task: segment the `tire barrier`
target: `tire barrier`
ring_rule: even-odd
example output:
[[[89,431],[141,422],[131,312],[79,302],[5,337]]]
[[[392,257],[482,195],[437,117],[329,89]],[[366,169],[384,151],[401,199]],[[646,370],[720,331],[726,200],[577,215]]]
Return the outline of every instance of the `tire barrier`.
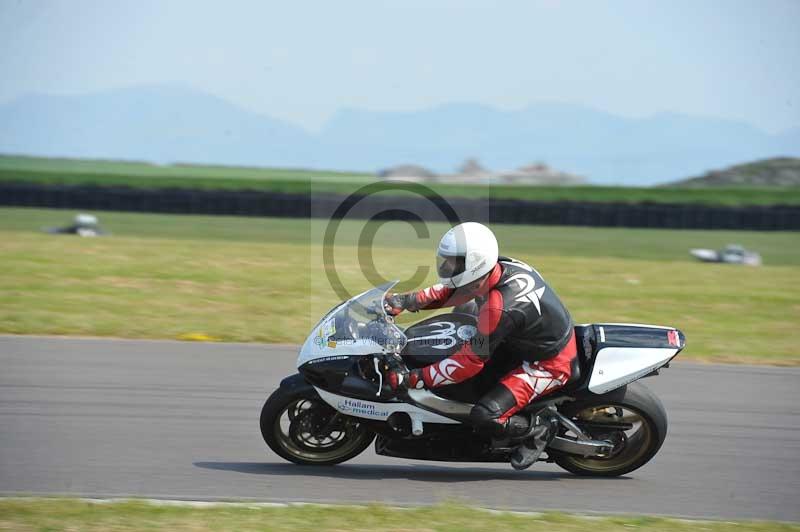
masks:
[[[75,185],[47,185],[8,182],[0,184],[0,205],[5,206],[186,214],[256,216],[299,218],[330,218],[343,201],[354,201],[347,218],[369,219],[377,212],[385,212],[385,217],[403,216],[403,212],[411,211],[426,221],[445,221],[438,200],[415,197],[376,195],[363,198],[332,195],[313,195],[241,190],[153,189]],[[459,219],[490,223],[611,227],[692,229],[800,230],[800,206],[785,205],[763,206],[714,206],[695,204],[627,203],[598,203],[571,201],[543,202],[500,199],[472,199],[455,198],[445,201],[457,211]]]

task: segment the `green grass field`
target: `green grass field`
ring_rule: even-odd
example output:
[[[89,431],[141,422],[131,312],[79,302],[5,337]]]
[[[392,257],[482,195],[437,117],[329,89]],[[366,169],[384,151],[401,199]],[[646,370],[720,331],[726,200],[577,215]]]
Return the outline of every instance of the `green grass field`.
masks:
[[[199,508],[171,505],[157,505],[140,501],[104,503],[64,499],[0,499],[0,530],[31,531],[126,531],[155,529],[177,531],[235,530],[240,531],[318,531],[322,530],[345,531],[484,531],[488,530],[568,532],[587,530],[606,532],[635,530],[670,532],[691,532],[699,530],[711,532],[751,531],[755,532],[800,531],[800,525],[774,522],[696,521],[649,517],[622,516],[614,517],[583,517],[551,512],[526,515],[498,512],[491,513],[460,505],[442,504],[414,509],[413,514],[407,510],[372,505],[364,507],[311,505],[280,507],[267,507],[255,505],[224,505]]]
[[[91,239],[43,234],[39,228],[69,221],[70,211],[0,208],[0,333],[111,336],[138,338],[176,338],[198,332],[223,341],[301,342],[318,318],[339,299],[328,285],[321,256],[323,221],[277,219],[100,213],[100,222],[114,233],[111,237]],[[717,232],[513,226],[494,226],[503,251],[534,264],[564,299],[577,322],[635,322],[677,326],[688,335],[688,347],[681,357],[689,359],[800,365],[800,354],[794,336],[800,313],[800,233]],[[378,228],[372,255],[381,276],[407,279],[420,267],[431,267],[436,240],[445,226],[429,224],[430,238],[418,240],[410,225],[393,223]],[[357,239],[363,225],[358,222],[344,222],[334,244],[337,271],[350,292],[359,292],[368,286],[359,266]],[[689,247],[716,247],[733,241],[762,252],[766,266],[759,268],[696,263],[688,254]],[[405,323],[421,317],[406,316]],[[399,288],[415,288],[406,283]]]
[[[179,184],[181,179],[229,179],[246,181],[282,180],[333,180],[355,182],[373,180],[373,175],[364,173],[300,169],[245,167],[185,164],[161,165],[137,161],[123,161],[32,157],[0,155],[0,172],[15,171],[48,174],[60,174],[70,176],[117,176],[141,178],[175,178]]]
[[[51,184],[83,184],[148,188],[186,188],[209,189],[258,190],[306,194],[350,194],[365,184],[376,181],[374,176],[366,173],[295,169],[279,169],[186,165],[161,166],[138,162],[48,159],[8,156],[0,156],[0,181]],[[448,198],[488,198],[544,201],[639,202],[668,203],[696,203],[720,205],[800,205],[800,187],[662,188],[591,186],[563,187],[551,186],[469,185],[435,184],[426,185],[434,192]]]

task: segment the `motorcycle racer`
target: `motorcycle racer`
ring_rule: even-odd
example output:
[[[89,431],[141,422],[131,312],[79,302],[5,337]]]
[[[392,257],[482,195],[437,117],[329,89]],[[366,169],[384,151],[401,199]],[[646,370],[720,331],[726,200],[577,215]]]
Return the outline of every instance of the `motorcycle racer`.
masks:
[[[440,283],[418,291],[386,297],[387,312],[396,315],[405,310],[414,312],[458,305],[477,315],[477,336],[463,343],[456,353],[436,363],[410,371],[401,363],[394,364],[385,375],[394,390],[426,388],[430,389],[462,382],[479,374],[489,359],[512,357],[520,363],[483,396],[471,410],[470,419],[475,427],[497,437],[507,437],[519,443],[510,457],[514,469],[525,469],[535,462],[556,433],[559,423],[544,410],[532,416],[517,414],[529,403],[564,386],[570,378],[572,362],[577,355],[574,327],[570,314],[553,289],[534,268],[520,261],[499,255],[496,238],[490,229],[480,223],[468,222],[453,227],[442,237],[437,250],[437,267]]]

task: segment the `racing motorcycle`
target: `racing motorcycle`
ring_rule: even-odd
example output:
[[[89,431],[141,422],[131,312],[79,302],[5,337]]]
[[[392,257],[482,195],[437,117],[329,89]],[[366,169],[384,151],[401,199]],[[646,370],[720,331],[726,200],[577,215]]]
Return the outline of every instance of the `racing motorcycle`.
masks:
[[[263,406],[259,423],[264,441],[277,455],[297,464],[334,465],[356,457],[374,442],[376,454],[407,459],[465,462],[508,462],[517,442],[485,435],[473,429],[468,420],[472,405],[512,367],[502,367],[509,362],[489,360],[479,375],[461,383],[430,390],[414,389],[398,394],[383,379],[390,357],[400,357],[409,368],[421,367],[450,356],[477,334],[476,316],[457,312],[433,316],[402,330],[384,308],[385,295],[397,282],[390,282],[367,291],[335,307],[323,317],[301,347],[297,363],[298,373],[284,379]],[[546,407],[558,420],[559,429],[540,460],[552,462],[575,474],[593,476],[620,476],[642,467],[659,451],[667,432],[667,416],[661,401],[638,380],[659,373],[685,346],[685,335],[675,328],[646,325],[606,323],[575,326],[579,354],[573,363],[571,377],[564,387],[529,404],[523,411],[534,413]]]

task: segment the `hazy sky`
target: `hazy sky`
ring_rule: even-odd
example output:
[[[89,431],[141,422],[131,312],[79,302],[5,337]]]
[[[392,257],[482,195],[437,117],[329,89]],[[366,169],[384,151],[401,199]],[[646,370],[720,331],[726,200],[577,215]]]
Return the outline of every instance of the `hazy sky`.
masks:
[[[479,102],[510,110],[537,101],[560,101],[580,104],[628,116],[643,116],[665,110],[742,120],[772,132],[800,125],[800,1],[663,1],[569,2],[556,1],[498,2],[439,1],[355,2],[341,0],[312,2],[82,1],[44,2],[1,0],[0,11],[0,103],[28,92],[79,93],[138,84],[181,83],[222,97],[250,109],[316,129],[339,108],[352,107],[387,110],[417,109],[447,102]]]

